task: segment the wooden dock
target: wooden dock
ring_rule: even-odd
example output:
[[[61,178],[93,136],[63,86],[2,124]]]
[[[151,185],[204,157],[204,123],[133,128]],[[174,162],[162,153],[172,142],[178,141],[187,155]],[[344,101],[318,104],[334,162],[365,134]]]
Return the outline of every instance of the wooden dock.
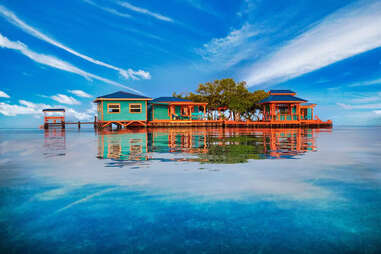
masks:
[[[134,128],[138,127],[145,128],[159,128],[166,127],[170,128],[175,127],[235,127],[258,128],[328,128],[332,127],[332,121],[311,120],[301,121],[242,121],[220,120],[164,120],[160,121],[151,121],[142,123],[141,121],[129,121],[123,122],[117,121],[113,122],[109,121],[75,122],[47,123],[40,127],[45,129],[56,128],[60,128],[64,129],[68,126],[76,127],[79,129],[84,125],[92,125],[96,129],[110,129],[114,124],[118,129],[127,128]]]
[[[65,129],[67,125],[72,125],[70,126],[77,127],[79,130],[81,127],[81,125],[93,125],[95,129],[96,127],[97,122],[93,121],[94,122],[83,122],[77,121],[79,122],[69,122],[51,123],[44,123],[40,128],[48,129],[53,128],[60,128]]]

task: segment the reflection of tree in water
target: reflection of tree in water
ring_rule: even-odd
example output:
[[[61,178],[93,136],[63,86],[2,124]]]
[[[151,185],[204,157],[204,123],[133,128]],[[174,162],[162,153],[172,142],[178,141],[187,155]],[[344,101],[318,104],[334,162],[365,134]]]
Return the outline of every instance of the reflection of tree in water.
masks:
[[[203,154],[199,154],[199,161],[209,163],[242,163],[246,162],[250,159],[256,159],[256,160],[265,158],[264,151],[263,140],[261,137],[251,136],[243,136],[221,137],[214,137],[212,136],[207,138],[208,148],[208,152]]]

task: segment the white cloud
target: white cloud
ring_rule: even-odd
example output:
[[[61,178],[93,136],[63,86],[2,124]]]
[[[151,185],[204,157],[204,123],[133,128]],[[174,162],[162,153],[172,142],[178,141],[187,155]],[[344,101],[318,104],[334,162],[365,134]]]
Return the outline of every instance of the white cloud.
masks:
[[[120,73],[122,76],[127,78],[127,77],[131,78],[135,80],[138,80],[140,76],[141,77],[145,79],[151,79],[151,76],[149,72],[146,72],[142,70],[135,71],[131,69],[127,69],[129,70],[124,70],[120,71]]]
[[[381,92],[376,93],[374,92],[373,91],[372,95],[367,95],[367,96],[365,95],[359,98],[356,98],[352,100],[352,102],[357,103],[366,103],[370,102],[381,101]]]
[[[123,2],[119,1],[118,4],[121,6],[133,11],[147,15],[151,16],[159,20],[165,21],[168,22],[174,22],[173,19],[170,18],[157,13],[151,11],[147,9],[141,8],[133,5],[127,2]]]
[[[62,94],[58,94],[56,95],[50,97],[50,98],[58,102],[63,104],[74,105],[78,105],[81,103],[74,98],[73,97]]]
[[[0,98],[10,98],[10,96],[4,92],[0,90]]]
[[[81,90],[69,90],[67,91],[77,96],[85,98],[89,98],[93,97],[89,94]]]
[[[23,100],[19,100],[19,105],[13,105],[5,103],[0,103],[0,114],[7,116],[25,115],[28,114],[42,114],[42,109],[45,108],[49,107],[49,105],[43,104],[37,104],[27,101]]]
[[[82,0],[85,2],[95,7],[110,13],[121,17],[128,18],[132,18],[132,16],[128,14],[124,13],[122,13],[114,9],[106,7],[99,5],[94,2],[90,0]]]
[[[70,53],[85,60],[98,65],[111,69],[118,71],[123,77],[128,78],[133,78],[129,76],[127,71],[123,69],[103,62],[93,58],[80,53],[66,46],[42,33],[35,28],[27,24],[16,16],[15,14],[4,7],[0,5],[0,14],[8,20],[8,21],[31,35],[49,43]],[[131,71],[135,74],[134,78],[137,80],[137,76],[141,78],[150,78],[149,73],[141,70],[136,71]]]
[[[257,62],[252,66],[249,74],[246,78],[249,85],[255,85],[266,82],[273,81],[281,81],[296,77],[323,67],[352,56],[381,46],[381,1],[360,1],[346,7],[328,16],[319,23],[309,30],[280,48],[280,49],[267,58]]]
[[[236,64],[247,57],[254,49],[254,45],[248,46],[247,42],[248,42],[250,38],[258,34],[258,31],[255,30],[251,24],[245,24],[239,29],[234,30],[229,33],[226,37],[218,38],[214,38],[207,43],[203,44],[203,47],[195,50],[201,57],[209,62],[218,64],[219,69],[222,65],[225,69]]]
[[[375,85],[379,85],[381,84],[381,80],[380,78],[378,79],[368,80],[354,83],[354,84],[349,85],[349,87],[367,86]]]
[[[368,96],[370,97],[357,98],[352,100],[352,102],[357,103],[365,103],[377,101],[381,99],[380,97],[374,96]]]
[[[141,92],[121,84],[99,76],[89,73],[78,68],[70,64],[55,57],[43,54],[37,53],[31,50],[24,44],[18,41],[16,42],[8,40],[8,39],[0,34],[0,47],[16,50],[20,52],[32,60],[45,65],[62,70],[77,74],[87,79],[91,79],[91,78],[102,81],[102,82],[127,89],[137,93],[142,94]]]
[[[7,116],[30,115],[36,115],[34,116],[42,115],[42,110],[46,108],[62,108],[62,106],[58,105],[37,104],[32,102],[23,100],[19,100],[19,104],[12,104],[4,103],[0,102],[0,114]],[[94,109],[95,105],[91,104],[91,107],[83,112],[77,111],[71,108],[65,108],[66,112],[66,119],[75,119],[83,121],[84,120],[92,120],[96,111]]]
[[[336,103],[336,104],[344,109],[350,110],[353,109],[377,109],[381,108],[381,103],[367,104],[360,104],[356,105],[350,104],[340,103]]]

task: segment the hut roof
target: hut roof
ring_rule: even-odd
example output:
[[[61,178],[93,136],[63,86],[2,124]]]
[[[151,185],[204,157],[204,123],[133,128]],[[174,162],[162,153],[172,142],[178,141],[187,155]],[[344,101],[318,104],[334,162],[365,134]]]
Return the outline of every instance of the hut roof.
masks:
[[[47,108],[49,109],[44,109],[41,111],[46,112],[65,112],[65,109],[61,108]]]
[[[95,101],[105,99],[129,99],[146,100],[151,100],[151,98],[144,96],[130,93],[122,91],[118,91],[118,92],[113,93],[97,97]]]
[[[279,102],[306,102],[308,101],[294,96],[292,95],[270,95],[270,96],[260,101],[259,103]]]
[[[160,97],[153,99],[152,102],[191,102],[191,100],[183,99],[184,98],[170,97]]]
[[[270,90],[270,92],[268,93],[273,94],[291,94],[295,95],[296,93],[294,91],[290,90]]]

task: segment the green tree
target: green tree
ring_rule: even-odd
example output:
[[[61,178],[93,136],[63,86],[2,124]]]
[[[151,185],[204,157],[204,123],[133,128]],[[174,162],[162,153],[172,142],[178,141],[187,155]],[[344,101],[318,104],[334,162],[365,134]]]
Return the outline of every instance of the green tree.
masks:
[[[210,119],[212,116],[212,112],[220,108],[226,108],[229,110],[230,114],[229,118],[234,120],[258,118],[259,112],[261,108],[259,101],[267,97],[268,95],[265,91],[261,90],[250,92],[248,89],[245,81],[237,82],[230,78],[217,80],[212,82],[208,82],[199,85],[195,93],[190,92],[189,94],[179,94],[173,93],[173,97],[183,98],[198,102],[208,102],[207,109]]]

